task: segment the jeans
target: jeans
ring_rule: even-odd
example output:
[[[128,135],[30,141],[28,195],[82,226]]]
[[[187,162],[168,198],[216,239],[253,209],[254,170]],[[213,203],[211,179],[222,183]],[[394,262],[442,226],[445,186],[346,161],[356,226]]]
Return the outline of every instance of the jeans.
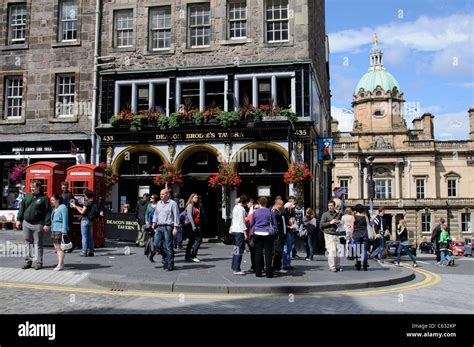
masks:
[[[31,224],[23,220],[23,228],[24,238],[27,244],[27,252],[25,262],[31,264],[35,258],[37,263],[43,263],[43,241],[44,233],[42,224]]]
[[[158,226],[155,233],[154,237],[155,249],[158,250],[163,250],[164,254],[163,253],[164,268],[170,269],[174,269],[174,256],[173,241],[173,237],[172,233],[173,227],[171,226]]]
[[[94,242],[92,232],[93,222],[88,219],[85,219],[81,220],[81,225],[82,247],[82,252],[86,254],[90,253],[94,253]]]
[[[241,268],[240,268],[243,255],[245,248],[245,237],[243,233],[235,232],[237,233],[233,233],[235,242],[234,243],[233,251],[232,264],[232,271],[237,272],[241,271]]]
[[[313,250],[314,242],[314,236],[312,235],[307,235],[305,238],[305,244],[307,256],[305,257],[313,260],[313,256],[314,254]]]
[[[266,276],[271,278],[273,274],[272,261],[272,252],[273,248],[274,236],[268,235],[269,236],[254,235],[254,241],[256,256],[255,254],[255,259],[256,265],[255,272],[257,277],[261,277],[262,275],[264,259],[264,252],[265,254],[265,262]]]
[[[197,229],[194,231],[190,230],[189,233],[189,238],[188,243],[186,248],[185,259],[191,259],[197,257],[197,254],[200,246],[202,242],[202,235],[200,226],[197,226]]]
[[[448,250],[441,250],[440,253],[440,264],[443,265],[448,265],[450,259],[449,252]]]
[[[362,258],[362,263],[364,268],[367,268],[368,262],[368,239],[363,237],[358,237],[360,238],[354,238],[356,251],[355,252],[356,266],[358,263],[360,268],[360,262],[361,262],[360,258]]]
[[[396,263],[400,263],[401,253],[402,249],[404,249],[406,254],[408,255],[415,265],[416,263],[416,259],[413,255],[411,251],[411,246],[404,246],[401,242],[398,246],[397,251]]]
[[[385,237],[384,239],[384,237],[382,234],[381,237],[377,239],[378,244],[375,250],[372,252],[371,257],[375,257],[377,255],[380,257],[378,258],[384,260]]]
[[[183,238],[183,226],[181,225],[180,224],[177,228],[177,234],[175,238],[174,239],[175,246],[182,246]]]
[[[291,263],[292,251],[294,243],[294,235],[290,232],[289,231],[286,235],[286,243],[284,244],[283,253],[283,268],[286,269],[290,267]]]

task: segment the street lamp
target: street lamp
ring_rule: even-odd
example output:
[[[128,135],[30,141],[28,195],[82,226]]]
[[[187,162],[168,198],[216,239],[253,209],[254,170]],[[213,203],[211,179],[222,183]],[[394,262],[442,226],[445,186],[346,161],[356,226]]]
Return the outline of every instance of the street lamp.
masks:
[[[369,162],[368,171],[368,190],[370,202],[370,215],[372,219],[373,213],[373,201],[375,197],[375,183],[373,179],[373,162],[375,158],[372,156],[366,157]]]

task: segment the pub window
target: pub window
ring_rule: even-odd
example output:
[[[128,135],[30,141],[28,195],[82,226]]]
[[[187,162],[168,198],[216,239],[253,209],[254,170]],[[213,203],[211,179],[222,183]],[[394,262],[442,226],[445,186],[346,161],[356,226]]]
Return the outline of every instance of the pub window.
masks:
[[[181,104],[188,108],[193,108],[200,109],[200,82],[198,81],[196,82],[189,82],[181,83]]]
[[[246,38],[247,34],[247,14],[246,1],[238,0],[229,0],[228,5],[228,14],[229,26],[228,37],[231,39],[241,39]]]
[[[291,104],[291,77],[280,77],[282,78],[277,78],[277,105],[281,108],[289,108]]]
[[[214,108],[218,107],[220,110],[224,110],[224,99],[225,95],[224,86],[224,81],[205,81],[205,108]]]
[[[134,23],[133,16],[133,10],[120,10],[115,12],[115,47],[121,48],[132,47],[133,45],[133,27]]]
[[[253,84],[251,79],[249,80],[239,80],[239,98],[238,103],[239,101],[239,106],[249,105],[253,104]]]
[[[283,42],[289,40],[289,31],[288,0],[266,0],[266,26],[267,42]]]
[[[60,22],[59,29],[60,30],[59,37],[61,42],[73,41],[77,41],[78,25],[78,7],[77,0],[61,0],[60,18]]]
[[[119,109],[116,111],[128,110],[132,111],[132,85],[121,85],[119,88],[119,93],[120,97],[119,104]]]
[[[146,111],[148,111],[150,107],[149,106],[149,86],[148,84],[146,85],[137,85],[136,92],[137,90],[137,111],[138,113]]]
[[[153,105],[154,111],[158,112],[164,115],[168,114],[167,113],[167,88],[166,84],[157,84],[155,85],[154,86],[154,96]]]
[[[74,115],[75,87],[75,78],[74,74],[66,74],[62,75],[58,75],[56,78],[56,117],[68,117]]]
[[[4,119],[13,118],[18,118],[22,116],[23,96],[23,77],[21,76],[6,77],[5,90],[5,98],[4,96],[5,105]]]
[[[150,10],[150,22],[149,26],[150,30],[149,35],[151,42],[150,49],[153,50],[167,49],[171,47],[171,7],[169,6],[164,7],[154,8]]]
[[[26,44],[27,27],[27,8],[25,3],[20,3],[16,4],[10,4],[9,7],[8,44],[12,45]]]
[[[205,47],[210,45],[211,28],[210,17],[210,3],[204,3],[206,4],[189,5],[189,29],[188,27],[189,46],[193,48],[196,47]]]
[[[271,83],[271,79],[263,79],[258,81],[258,105],[270,105],[271,103],[272,96]]]

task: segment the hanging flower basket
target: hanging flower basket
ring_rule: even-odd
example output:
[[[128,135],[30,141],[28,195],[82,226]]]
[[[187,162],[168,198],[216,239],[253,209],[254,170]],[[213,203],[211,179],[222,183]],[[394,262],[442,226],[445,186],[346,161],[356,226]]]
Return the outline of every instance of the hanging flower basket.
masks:
[[[224,187],[228,188],[231,190],[235,190],[239,187],[241,183],[241,179],[238,174],[234,172],[231,166],[224,162],[219,164],[219,173],[212,175],[208,181],[208,185],[213,188],[217,188]]]
[[[113,173],[112,168],[113,167],[108,166],[106,162],[102,162],[98,165],[103,169],[104,169],[104,174],[102,180],[106,193],[109,193],[114,185],[118,183],[119,179],[119,177]]]
[[[309,169],[308,165],[305,163],[296,163],[292,165],[291,165],[289,169],[284,175],[284,182],[287,184],[296,184],[312,180],[313,176]]]
[[[21,183],[21,181],[25,179],[27,165],[24,163],[20,163],[12,168],[10,175],[10,179],[14,182],[17,183]]]
[[[161,186],[169,185],[178,186],[183,186],[183,177],[180,172],[176,168],[173,163],[167,163],[162,165],[161,165],[159,169],[159,173],[154,177],[154,184]]]

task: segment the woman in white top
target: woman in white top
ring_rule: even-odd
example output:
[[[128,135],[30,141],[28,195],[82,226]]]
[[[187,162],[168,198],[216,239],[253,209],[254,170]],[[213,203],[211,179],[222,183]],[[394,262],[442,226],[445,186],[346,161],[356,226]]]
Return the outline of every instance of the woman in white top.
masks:
[[[247,238],[246,229],[247,231],[246,220],[246,212],[244,207],[247,202],[247,198],[244,194],[240,198],[236,199],[236,204],[233,209],[232,216],[232,223],[230,229],[230,233],[233,233],[234,237],[234,245],[232,263],[231,267],[234,275],[245,275],[245,272],[242,271],[240,267],[242,259],[243,254],[245,249],[245,241]]]
[[[352,228],[354,220],[353,212],[352,212],[351,208],[346,208],[344,212],[344,214],[341,218],[342,225],[345,227],[346,233],[346,254],[350,254],[350,246],[349,241],[351,240],[353,231]]]

